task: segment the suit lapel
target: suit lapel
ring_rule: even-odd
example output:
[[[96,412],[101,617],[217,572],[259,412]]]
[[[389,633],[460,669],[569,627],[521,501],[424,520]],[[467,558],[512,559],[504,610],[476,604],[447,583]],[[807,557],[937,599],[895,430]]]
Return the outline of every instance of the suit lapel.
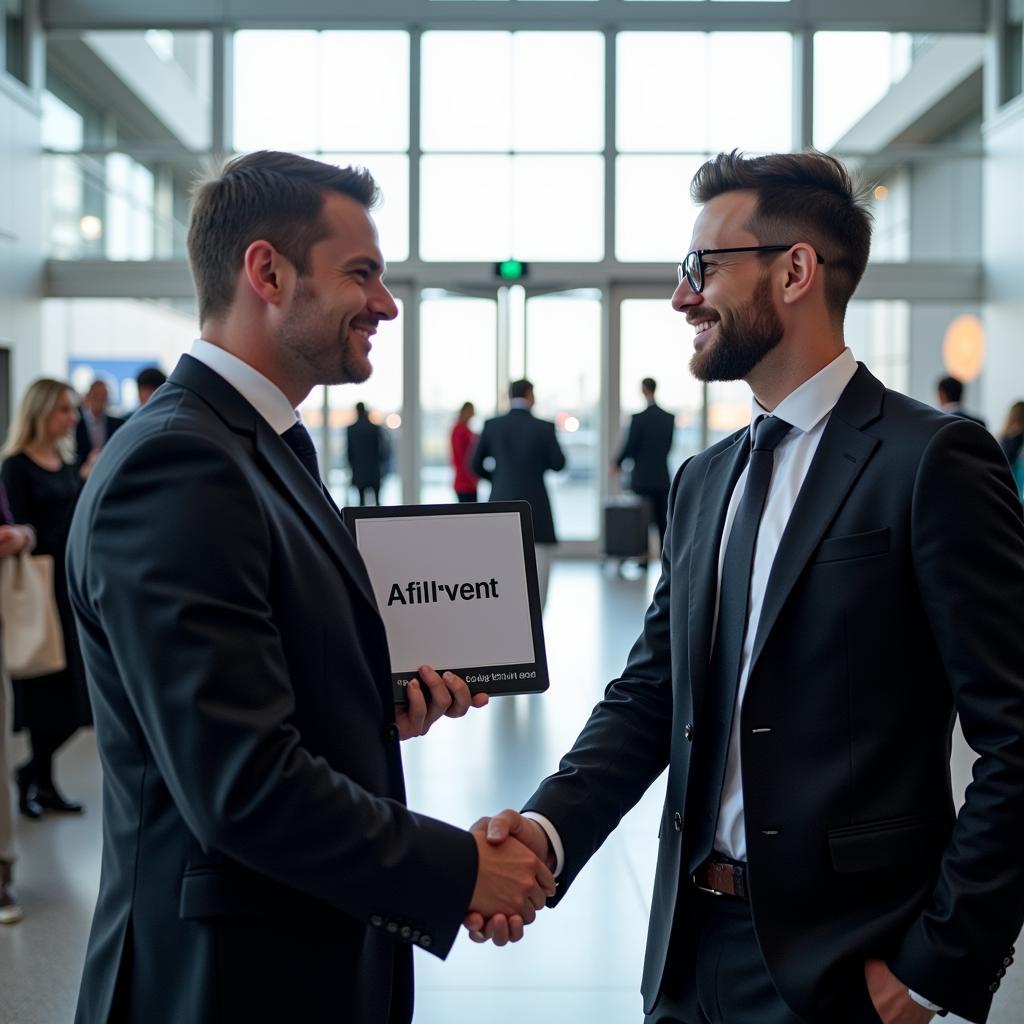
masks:
[[[345,574],[350,577],[376,614],[378,610],[375,596],[362,558],[353,539],[329,498],[280,437],[262,417],[257,417],[255,438],[257,455],[270,475],[275,476],[313,530],[319,537]]]
[[[696,702],[704,692],[711,653],[712,635],[718,585],[718,566],[721,536],[730,499],[740,474],[746,464],[749,452],[749,429],[744,429],[731,444],[716,455],[709,463],[701,491],[690,556],[688,621],[688,662],[691,691]]]
[[[221,376],[198,360],[184,354],[171,375],[171,381],[195,393],[234,431],[251,439],[258,460],[268,475],[277,480],[344,574],[352,580],[356,589],[368,603],[376,616],[380,614],[365,567],[354,541],[323,492],[284,442],[249,402]]]
[[[831,415],[800,491],[779,545],[768,580],[751,658],[751,673],[786,600],[827,529],[844,503],[879,442],[860,429],[880,415],[883,387],[862,365],[844,391]]]

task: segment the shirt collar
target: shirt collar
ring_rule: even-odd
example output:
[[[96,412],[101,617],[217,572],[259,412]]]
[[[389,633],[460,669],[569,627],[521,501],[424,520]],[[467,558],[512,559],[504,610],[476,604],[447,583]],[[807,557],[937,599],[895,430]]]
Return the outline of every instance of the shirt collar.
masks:
[[[857,371],[857,362],[848,346],[831,362],[793,391],[769,414],[752,395],[751,438],[756,422],[761,416],[775,415],[789,423],[798,430],[805,433],[811,430],[832,411],[846,387]]]
[[[248,364],[224,349],[200,337],[194,341],[190,354],[224,379],[247,400],[278,434],[282,434],[299,420],[298,414],[282,391],[271,381]]]
[[[517,398],[510,400],[510,408],[515,409],[522,409],[529,410],[531,406],[527,399]]]

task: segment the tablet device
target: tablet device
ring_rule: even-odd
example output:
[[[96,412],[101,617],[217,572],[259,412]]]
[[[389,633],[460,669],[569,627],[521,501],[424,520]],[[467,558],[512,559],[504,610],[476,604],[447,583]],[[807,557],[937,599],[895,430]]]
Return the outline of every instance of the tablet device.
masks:
[[[406,703],[405,686],[417,676],[419,665],[428,664],[440,672],[450,670],[465,679],[471,690],[495,695],[542,692],[549,687],[530,506],[526,501],[505,502],[344,508],[343,515],[366,565],[387,634],[396,702]]]

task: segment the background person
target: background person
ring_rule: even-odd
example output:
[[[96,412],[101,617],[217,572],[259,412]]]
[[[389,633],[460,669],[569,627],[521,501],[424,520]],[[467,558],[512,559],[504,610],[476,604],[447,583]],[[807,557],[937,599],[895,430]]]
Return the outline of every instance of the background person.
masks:
[[[368,494],[372,496],[374,505],[380,505],[380,488],[390,452],[390,447],[382,427],[372,421],[364,403],[356,402],[356,420],[347,428],[346,435],[347,458],[350,469],[350,484],[357,491],[359,505],[366,505]]]
[[[629,489],[647,502],[652,520],[658,529],[659,545],[663,547],[666,525],[667,505],[670,482],[667,459],[673,443],[675,424],[674,416],[659,406],[655,400],[656,382],[648,376],[641,383],[641,391],[647,403],[645,410],[632,416],[627,436],[613,463],[613,470],[617,473],[628,459],[632,462],[629,480]]]
[[[451,463],[454,469],[454,488],[458,502],[476,502],[479,478],[470,470],[470,461],[477,436],[471,429],[469,424],[475,413],[474,403],[466,401],[460,408],[457,419],[451,431],[450,440]]]
[[[471,459],[471,469],[474,474],[491,482],[489,501],[527,500],[531,505],[536,551],[541,607],[546,603],[552,551],[557,541],[551,507],[543,476],[549,470],[560,471],[565,467],[566,459],[557,439],[555,423],[533,417],[534,389],[530,380],[520,379],[509,385],[510,410],[505,414],[486,421]]]
[[[8,734],[8,682],[5,673],[0,665],[0,772],[4,773],[0,783],[0,925],[11,925],[19,922],[23,917],[23,912],[17,901],[13,887],[15,854],[14,847],[14,831],[9,787],[6,775],[7,763],[6,743]],[[13,556],[27,549],[31,550],[35,542],[35,534],[31,527],[15,524],[3,486],[0,483],[0,559]]]
[[[1010,406],[1000,439],[1000,443],[1011,467],[1020,495],[1024,498],[1024,454],[1021,449],[1024,444],[1024,401],[1017,401]]]
[[[139,371],[136,377],[136,381],[139,407],[144,406],[156,391],[167,379],[166,374],[159,368],[155,366],[148,366]]]
[[[98,379],[93,381],[80,403],[80,416],[75,430],[76,466],[81,468],[91,455],[95,458],[110,438],[124,423],[124,419],[108,414],[109,398],[109,389],[104,381]]]
[[[945,413],[963,418],[986,427],[985,421],[981,418],[966,411],[961,404],[964,387],[962,382],[951,376],[944,376],[938,381],[936,387],[937,406]]]
[[[36,820],[46,812],[81,813],[83,805],[65,797],[55,784],[53,760],[57,752],[82,727],[92,722],[74,619],[69,601],[65,568],[65,555],[70,526],[83,475],[88,475],[95,460],[95,452],[77,473],[72,463],[72,437],[78,417],[73,390],[63,381],[38,379],[29,386],[18,407],[3,453],[4,460],[0,473],[15,522],[30,523],[37,537],[34,553],[53,556],[55,600],[62,630],[67,666],[59,672],[26,680],[13,679],[15,730],[27,729],[31,758],[16,771],[21,814]]]

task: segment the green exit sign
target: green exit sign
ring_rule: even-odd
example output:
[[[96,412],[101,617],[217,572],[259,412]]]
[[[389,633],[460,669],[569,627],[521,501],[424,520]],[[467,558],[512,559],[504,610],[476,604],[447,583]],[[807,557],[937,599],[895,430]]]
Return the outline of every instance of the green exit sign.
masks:
[[[496,263],[494,266],[496,276],[506,281],[519,281],[524,279],[527,275],[528,269],[528,265],[521,261],[513,259],[509,259],[504,261]]]

